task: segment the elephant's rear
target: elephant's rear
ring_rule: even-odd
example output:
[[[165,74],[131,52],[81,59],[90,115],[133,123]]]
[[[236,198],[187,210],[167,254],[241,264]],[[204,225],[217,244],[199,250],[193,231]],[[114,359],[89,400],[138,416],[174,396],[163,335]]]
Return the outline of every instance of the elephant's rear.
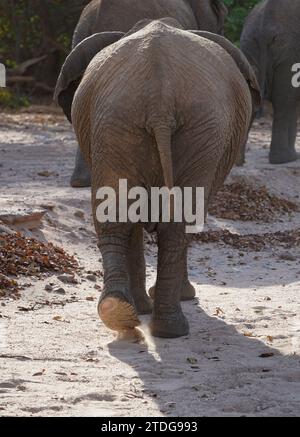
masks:
[[[92,156],[99,166],[99,171],[103,176],[112,161],[122,177],[126,176],[126,169],[135,167],[134,184],[142,183],[149,186],[158,186],[164,182],[159,168],[165,169],[160,146],[166,150],[169,135],[173,170],[173,182],[180,186],[205,186],[209,194],[214,185],[222,182],[237,158],[239,147],[246,138],[252,111],[251,96],[246,82],[232,58],[219,46],[215,43],[159,22],[154,22],[144,29],[116,44],[116,48],[108,48],[98,55],[91,64],[75,98],[73,112],[74,126],[81,144],[91,142],[91,150],[86,151],[86,156]],[[98,181],[109,185],[105,177]],[[170,182],[170,171],[164,171],[165,181],[167,172]],[[87,133],[86,125],[92,127]],[[145,158],[149,164],[145,169]]]
[[[161,22],[141,25],[140,29],[99,53],[89,66],[75,95],[72,111],[72,120],[82,149],[92,165],[93,209],[104,269],[104,288],[98,307],[100,318],[111,329],[121,332],[128,331],[132,332],[139,322],[138,314],[152,309],[145,291],[145,263],[142,256],[143,228],[128,216],[134,194],[126,192],[130,199],[125,206],[123,195],[118,196],[121,179],[127,179],[127,188],[137,188],[142,202],[153,187],[177,185],[183,187],[204,187],[207,201],[214,187],[222,182],[234,163],[241,143],[245,140],[252,112],[251,95],[246,81],[236,63],[227,52],[217,44]],[[156,229],[158,240],[158,259],[157,280],[152,294],[154,298],[151,331],[154,336],[171,338],[188,335],[189,327],[180,305],[180,299],[194,296],[194,288],[188,283],[187,264],[187,251],[188,239],[186,235],[185,220],[191,224],[193,220],[188,220],[185,213],[179,222],[164,220],[161,206],[147,196],[145,204],[156,210],[158,218],[149,223],[149,210],[142,220],[148,230]],[[103,207],[103,195],[98,193],[99,188],[108,188],[113,195],[106,203],[116,213],[112,220],[98,220],[97,207]],[[190,206],[198,205],[191,201]]]

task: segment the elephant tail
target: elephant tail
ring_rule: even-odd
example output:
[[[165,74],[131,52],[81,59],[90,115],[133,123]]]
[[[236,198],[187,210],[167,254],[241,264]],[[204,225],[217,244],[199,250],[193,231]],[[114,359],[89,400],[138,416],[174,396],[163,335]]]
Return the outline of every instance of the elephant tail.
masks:
[[[173,167],[171,147],[171,135],[172,137],[171,129],[166,126],[164,127],[159,127],[153,128],[154,137],[155,137],[157,145],[164,178],[165,185],[171,190],[174,186],[174,180]]]

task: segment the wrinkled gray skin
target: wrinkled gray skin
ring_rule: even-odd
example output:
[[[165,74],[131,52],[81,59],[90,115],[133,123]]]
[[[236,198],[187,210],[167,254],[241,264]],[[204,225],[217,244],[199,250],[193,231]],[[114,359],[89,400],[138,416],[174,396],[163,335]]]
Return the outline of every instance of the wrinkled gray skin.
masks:
[[[87,53],[92,54],[98,44],[100,51],[88,66],[75,95],[72,110],[73,125],[84,157],[89,163],[92,174],[92,204],[104,269],[104,289],[99,305],[99,315],[109,328],[119,331],[124,331],[137,325],[138,314],[151,311],[151,303],[145,290],[145,265],[143,249],[143,228],[156,230],[158,238],[158,265],[151,326],[152,335],[162,337],[176,337],[186,335],[190,329],[181,308],[180,300],[186,279],[187,249],[189,240],[184,223],[133,224],[129,223],[102,224],[97,221],[96,210],[101,201],[96,198],[97,189],[104,186],[112,187],[118,192],[119,179],[128,179],[128,187],[142,186],[149,190],[154,186],[205,187],[205,209],[213,192],[219,188],[230,171],[246,138],[252,115],[252,107],[259,98],[259,88],[252,70],[243,54],[223,37],[207,32],[194,33],[183,30],[176,20],[165,19],[157,21],[146,20],[136,25],[134,29],[114,44],[104,48],[103,37],[109,43],[107,35],[99,34],[87,39],[69,55],[57,84],[56,96],[58,100],[72,88],[88,63]]]
[[[266,0],[256,6],[247,19],[241,37],[241,48],[255,71],[264,97],[272,102],[274,113],[272,139],[270,153],[270,163],[275,164],[281,164],[293,161],[300,157],[296,152],[295,145],[297,130],[297,105],[300,99],[300,88],[294,88],[291,83],[293,74],[292,69],[293,64],[300,62],[300,1],[290,0]]]
[[[224,19],[227,13],[227,11],[222,1],[218,0],[94,0],[85,8],[74,33],[73,42],[73,48],[77,45],[84,39],[95,33],[109,31],[116,31],[127,32],[139,21],[146,18],[153,19],[167,17],[171,17],[177,19],[184,29],[199,29],[221,34],[223,33]],[[78,149],[76,159],[75,169],[71,178],[71,186],[76,187],[83,187],[90,186],[90,172],[81,154],[80,149]],[[70,121],[70,114],[67,115]]]
[[[98,32],[118,31],[125,32],[129,31],[139,20],[146,18],[159,18],[167,16],[177,19],[180,24],[186,29],[201,29],[220,34],[223,34],[224,21],[227,11],[222,1],[218,0],[94,0],[88,4],[84,10],[74,33],[73,42],[73,49],[86,38]],[[76,162],[74,171],[71,180],[72,187],[86,187],[91,185],[91,179],[90,170],[83,157],[79,147],[76,154]],[[74,92],[78,84],[77,83],[74,89],[71,86],[61,99],[60,103],[63,108],[66,115],[71,123],[71,108]],[[182,295],[182,300],[187,300],[195,297],[195,290],[188,280],[188,274],[186,269],[185,276],[185,285]],[[156,289],[152,288],[149,294],[153,296]],[[116,40],[114,38],[108,43],[112,43]],[[99,46],[96,45],[96,50],[100,51]],[[118,32],[113,33],[118,38]],[[108,45],[106,41],[104,45]]]

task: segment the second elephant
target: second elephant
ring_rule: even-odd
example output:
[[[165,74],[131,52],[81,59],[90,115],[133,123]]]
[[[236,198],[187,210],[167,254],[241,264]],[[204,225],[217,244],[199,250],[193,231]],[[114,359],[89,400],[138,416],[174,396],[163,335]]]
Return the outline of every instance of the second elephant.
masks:
[[[295,148],[297,132],[297,107],[300,100],[300,88],[295,88],[292,83],[293,75],[293,65],[300,62],[300,0],[265,0],[255,7],[247,19],[241,37],[241,48],[255,71],[264,97],[272,102],[273,110],[273,121],[272,140],[269,158],[271,164],[281,164],[293,161],[300,157]]]

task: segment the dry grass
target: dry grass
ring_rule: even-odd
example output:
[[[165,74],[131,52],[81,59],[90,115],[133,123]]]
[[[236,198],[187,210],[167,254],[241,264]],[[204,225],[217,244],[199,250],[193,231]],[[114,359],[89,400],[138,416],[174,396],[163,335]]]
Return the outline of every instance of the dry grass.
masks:
[[[18,296],[20,288],[16,279],[21,276],[34,277],[38,277],[43,274],[51,272],[64,273],[72,273],[78,269],[78,264],[74,257],[67,254],[64,250],[49,243],[46,244],[32,238],[27,238],[18,233],[8,235],[4,234],[0,235],[0,296],[5,296],[8,292]]]
[[[269,223],[277,217],[287,214],[291,214],[298,210],[298,206],[294,203],[288,200],[271,195],[265,187],[253,187],[245,183],[233,183],[224,186],[217,194],[212,201],[209,210],[210,214],[216,217],[224,219],[232,220],[249,221],[262,222]]]

